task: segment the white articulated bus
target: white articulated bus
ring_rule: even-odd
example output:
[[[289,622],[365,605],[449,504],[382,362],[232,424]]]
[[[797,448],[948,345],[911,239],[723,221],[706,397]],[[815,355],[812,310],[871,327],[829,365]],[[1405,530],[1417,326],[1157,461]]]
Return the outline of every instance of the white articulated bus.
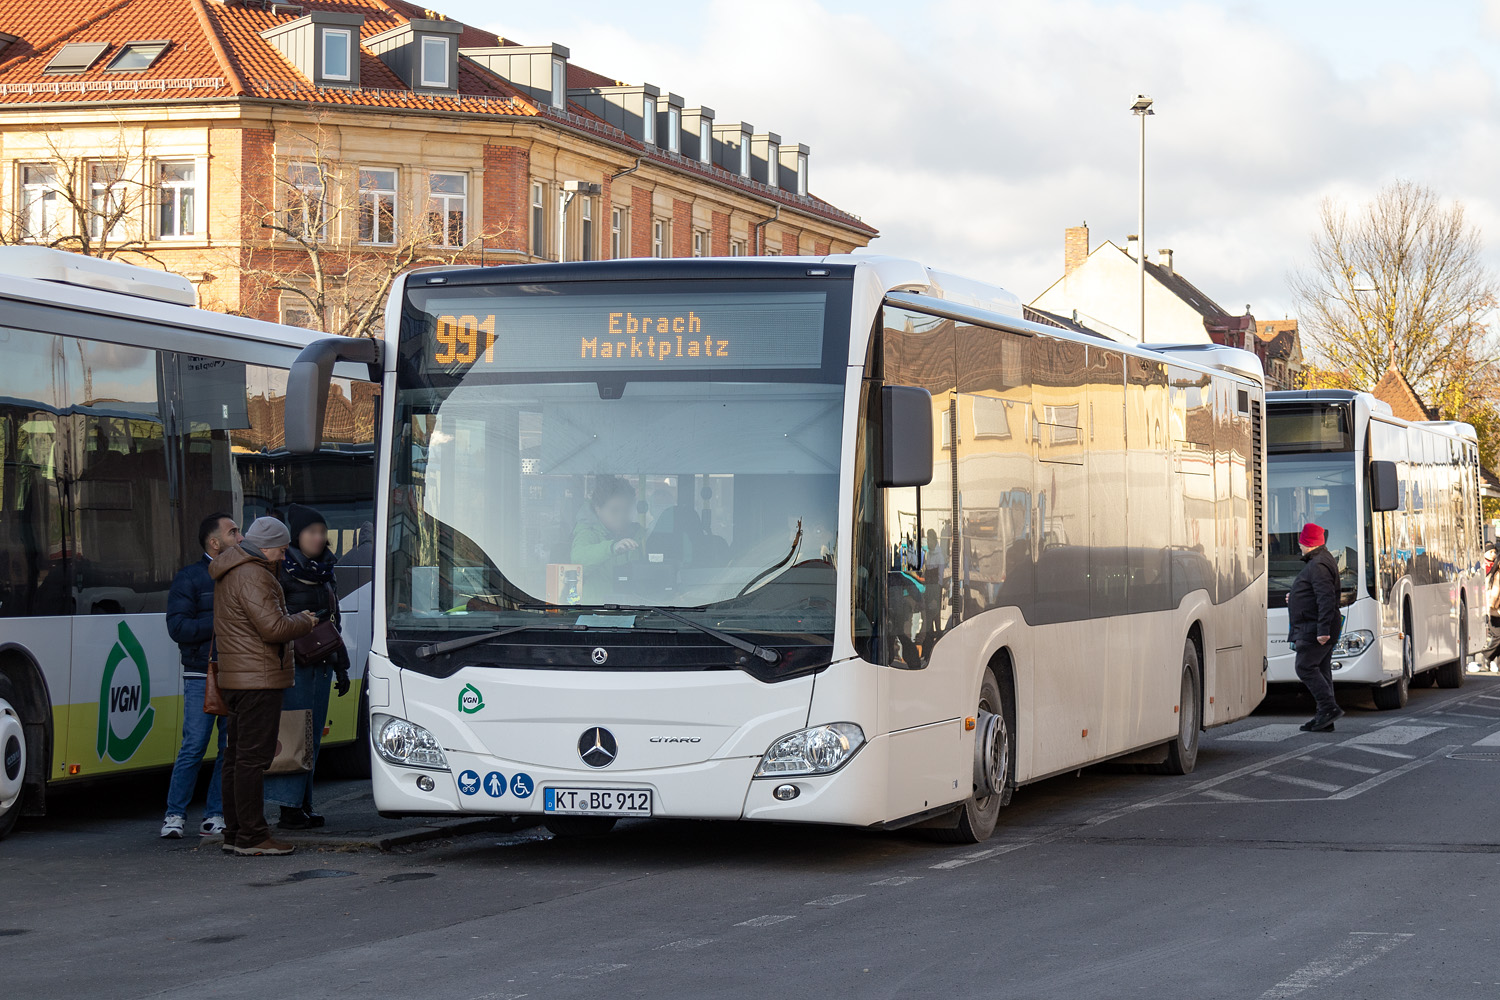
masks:
[[[1339,390],[1272,392],[1267,401],[1269,577],[1268,678],[1272,683],[1296,683],[1295,656],[1288,643],[1286,595],[1302,566],[1296,536],[1306,521],[1322,525],[1342,575],[1343,631],[1333,654],[1335,684],[1368,686],[1379,709],[1404,707],[1410,686],[1460,687],[1470,655],[1485,647],[1485,600],[1482,568],[1483,532],[1477,440],[1472,426],[1455,422],[1410,422],[1394,417],[1389,406],[1368,393]]]
[[[1193,769],[1201,729],[1244,717],[1263,698],[1265,630],[1260,366],[1252,354],[1212,347],[1151,352],[1024,321],[1016,297],[902,259],[835,257],[796,259],[630,261],[412,272],[392,294],[386,341],[377,588],[384,591],[369,668],[376,803],[385,814],[543,814],[556,832],[602,831],[619,817],[660,816],[926,827],[961,841],[988,838],[1013,787],[1101,760],[1128,756],[1179,774]],[[350,346],[333,340],[309,349],[289,385],[289,444],[315,443],[317,401],[319,375]]]
[[[180,741],[182,697],[179,651],[165,629],[166,596],[176,570],[199,557],[196,528],[208,513],[226,512],[242,523],[297,501],[324,512],[336,554],[350,555],[360,525],[372,518],[376,389],[365,366],[342,365],[332,385],[326,441],[310,455],[291,455],[282,445],[287,371],[299,352],[321,335],[194,308],[195,290],[185,278],[161,271],[34,247],[0,248],[0,750],[0,837],[11,829],[22,812],[42,812],[47,792],[124,772],[171,765]],[[369,637],[371,560],[354,555],[339,572],[346,634],[357,679]],[[355,741],[361,717],[355,697],[332,699],[325,746]]]

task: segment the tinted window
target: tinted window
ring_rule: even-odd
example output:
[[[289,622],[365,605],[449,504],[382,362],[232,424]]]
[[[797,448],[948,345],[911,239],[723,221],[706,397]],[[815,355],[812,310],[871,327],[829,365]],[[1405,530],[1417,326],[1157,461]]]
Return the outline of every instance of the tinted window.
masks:
[[[68,583],[68,551],[65,541],[61,483],[64,477],[63,404],[64,364],[60,337],[0,327],[0,351],[5,361],[0,367],[0,617],[71,613],[71,595]]]

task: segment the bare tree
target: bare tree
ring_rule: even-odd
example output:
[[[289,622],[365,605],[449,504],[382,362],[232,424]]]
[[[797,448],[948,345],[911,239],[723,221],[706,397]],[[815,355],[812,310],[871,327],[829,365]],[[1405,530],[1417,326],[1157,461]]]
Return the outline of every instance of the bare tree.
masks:
[[[1313,365],[1349,387],[1371,389],[1391,365],[1397,368],[1424,397],[1445,404],[1444,393],[1465,397],[1493,382],[1492,368],[1500,354],[1484,321],[1496,302],[1496,281],[1482,259],[1482,241],[1478,230],[1467,222],[1461,202],[1445,206],[1429,188],[1406,180],[1389,185],[1352,214],[1333,200],[1324,201],[1312,244],[1312,262],[1290,278],[1302,323],[1313,344]]]
[[[147,250],[147,207],[154,187],[147,173],[151,165],[141,136],[120,125],[101,139],[97,132],[55,130],[16,137],[22,147],[36,140],[45,152],[21,166],[15,196],[0,220],[0,243],[40,245],[103,258],[130,255],[137,263],[142,258],[156,260]]]
[[[381,332],[385,300],[397,276],[415,267],[455,263],[479,256],[485,241],[504,235],[504,227],[474,232],[465,191],[446,190],[430,178],[420,185],[404,184],[397,169],[348,166],[339,156],[337,128],[320,119],[304,127],[282,127],[273,164],[245,165],[261,174],[240,179],[248,208],[242,225],[246,243],[234,265],[249,285],[296,302],[310,326],[344,336],[375,337]]]

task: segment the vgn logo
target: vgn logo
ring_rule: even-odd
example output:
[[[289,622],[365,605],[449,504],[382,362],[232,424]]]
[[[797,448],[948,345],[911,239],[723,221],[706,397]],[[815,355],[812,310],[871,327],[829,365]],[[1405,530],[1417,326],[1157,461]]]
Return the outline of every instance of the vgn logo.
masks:
[[[97,749],[100,758],[123,763],[133,756],[151,729],[154,719],[154,710],[150,704],[149,668],[144,650],[126,623],[121,621],[118,626],[118,638],[106,661],[101,684]],[[127,659],[134,669],[120,669]]]
[[[458,710],[465,714],[476,714],[484,708],[483,698],[478,689],[471,684],[466,684],[459,693],[458,702]]]

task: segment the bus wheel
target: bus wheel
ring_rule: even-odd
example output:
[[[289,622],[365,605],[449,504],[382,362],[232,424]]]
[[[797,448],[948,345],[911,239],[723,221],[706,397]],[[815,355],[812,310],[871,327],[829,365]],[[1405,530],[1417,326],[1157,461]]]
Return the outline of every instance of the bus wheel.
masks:
[[[583,838],[603,836],[612,830],[617,821],[612,817],[570,816],[572,817],[555,817],[545,820],[545,826],[556,838]]]
[[[1200,736],[1200,661],[1196,644],[1189,638],[1185,644],[1183,656],[1179,705],[1179,730],[1177,738],[1168,744],[1168,754],[1165,762],[1151,766],[1156,773],[1182,775],[1190,774],[1195,768]]]
[[[1435,670],[1428,670],[1416,675],[1412,677],[1409,683],[1409,688],[1430,688],[1434,686],[1437,679]]]
[[[987,669],[983,675],[977,711],[972,795],[958,810],[951,826],[928,828],[933,839],[953,843],[980,843],[988,839],[995,830],[1001,808],[1009,802],[1013,785],[1015,739],[1011,723],[1013,713],[992,671]]]
[[[1466,678],[1466,669],[1468,634],[1466,602],[1461,601],[1458,640],[1458,657],[1452,662],[1441,666],[1436,670],[1437,685],[1442,688],[1457,688],[1464,685]]]
[[[4,838],[15,826],[21,813],[26,771],[26,742],[21,719],[14,706],[14,692],[8,679],[0,675],[0,839]]]

